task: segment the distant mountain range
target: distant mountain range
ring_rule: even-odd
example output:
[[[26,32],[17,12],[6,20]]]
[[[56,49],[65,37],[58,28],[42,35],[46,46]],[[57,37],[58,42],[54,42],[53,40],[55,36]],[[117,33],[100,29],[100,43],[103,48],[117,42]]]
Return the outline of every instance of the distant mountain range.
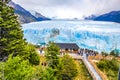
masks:
[[[26,23],[33,22],[46,20],[50,20],[51,19],[44,16],[37,12],[35,12],[35,15],[33,15],[28,11],[24,9],[24,8],[19,5],[14,3],[15,2],[10,1],[9,4],[11,6],[14,8],[15,14],[19,15],[18,16],[18,20],[19,19],[21,23]]]
[[[13,7],[15,12],[15,14],[19,15],[18,16],[18,20],[19,19],[21,23],[26,23],[40,21],[46,20],[50,20],[52,19],[48,18],[37,12],[33,11],[32,12],[30,11],[25,10],[24,8],[19,5],[14,3],[15,2],[10,1],[12,2],[9,2],[9,5]],[[86,17],[85,16],[85,20],[89,20],[102,21],[116,22],[120,23],[120,11],[113,11],[99,16],[93,15]],[[76,18],[74,19],[72,20],[79,20]],[[68,18],[67,20],[69,20]]]
[[[50,20],[50,18],[47,18],[41,14],[35,11],[32,12],[30,11],[31,14],[35,16],[37,21]]]
[[[86,20],[93,20],[98,16],[92,15],[89,16],[84,18]]]
[[[88,17],[85,17],[86,20],[92,20],[99,21],[103,21],[116,22],[120,23],[120,11],[113,11],[99,16],[92,15]]]
[[[120,11],[112,11],[112,12],[104,14],[95,18],[94,19],[94,20],[99,21],[105,21],[116,22],[120,23]]]

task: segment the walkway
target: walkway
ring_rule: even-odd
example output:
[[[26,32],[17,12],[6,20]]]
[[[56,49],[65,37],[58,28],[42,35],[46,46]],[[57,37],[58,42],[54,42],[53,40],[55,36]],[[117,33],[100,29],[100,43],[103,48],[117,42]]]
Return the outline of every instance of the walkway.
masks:
[[[78,59],[82,59],[82,60],[84,63],[89,72],[93,78],[95,80],[102,80],[102,79],[99,74],[98,74],[94,68],[88,60],[86,54],[83,54],[83,56],[81,56],[77,54],[69,54],[72,58],[80,60]],[[43,53],[43,55],[44,55],[44,54]]]
[[[76,59],[80,60],[78,59],[83,59],[81,58],[83,57],[77,54],[73,53],[72,54],[68,54],[73,58]]]
[[[83,56],[81,56],[77,54],[68,54],[75,59],[82,59],[82,60],[87,68],[89,72],[93,78],[95,80],[102,80],[102,79],[99,74],[98,74],[94,68],[88,60],[86,54],[83,54]]]
[[[88,69],[94,80],[102,80],[102,79],[99,74],[98,74],[94,68],[88,60],[86,56],[86,54],[84,54],[82,59],[84,63]]]

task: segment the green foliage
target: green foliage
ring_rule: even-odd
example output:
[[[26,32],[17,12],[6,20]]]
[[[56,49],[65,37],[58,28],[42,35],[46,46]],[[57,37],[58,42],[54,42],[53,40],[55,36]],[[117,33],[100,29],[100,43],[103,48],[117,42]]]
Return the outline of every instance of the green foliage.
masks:
[[[108,70],[109,69],[108,65],[109,67],[111,65],[108,60],[105,59],[101,61],[97,64],[98,68],[99,68],[103,71],[105,70],[103,69]]]
[[[110,70],[118,71],[119,65],[118,61],[114,58],[115,59],[109,60],[104,59],[97,64],[97,65],[103,72],[104,68],[106,70],[112,69]]]
[[[108,53],[104,52],[102,52],[100,53],[104,56],[108,56]]]
[[[48,66],[54,69],[56,69],[59,63],[59,54],[60,54],[59,52],[60,48],[56,45],[54,43],[50,42],[47,47],[47,51],[45,55],[45,56],[47,60]]]
[[[99,62],[97,65],[98,68],[103,71],[106,72],[107,75],[110,80],[116,80],[117,78],[119,66],[119,61],[118,63],[117,59],[113,58],[112,60],[107,60],[105,59]]]
[[[18,56],[18,55],[24,59],[27,60],[25,59],[29,59],[29,62],[34,65],[38,65],[39,63],[39,57],[36,52],[34,47],[31,45],[30,45],[26,42],[25,41],[23,38],[23,32],[19,23],[17,19],[17,16],[15,16],[13,8],[8,6],[7,4],[9,0],[3,0],[5,1],[3,4],[3,1],[0,1],[0,61],[6,61],[9,55],[12,54],[13,54],[13,57]]]
[[[56,76],[54,76],[54,69],[53,69],[49,67],[46,67],[40,66],[36,68],[36,73],[35,71],[34,79],[41,80],[57,80]]]
[[[72,59],[69,55],[65,55],[61,60],[59,68],[59,69],[58,73],[59,71],[58,78],[61,80],[72,80],[77,76],[78,72],[77,67],[74,60],[73,61],[73,57]]]
[[[47,49],[45,55],[48,67],[49,67],[51,71],[51,68],[53,72],[53,76],[56,77],[57,77],[58,67],[60,60],[59,55],[60,53],[59,52],[60,48],[56,45],[54,44],[56,43],[51,42],[50,41],[47,47]],[[49,73],[48,72],[48,74],[49,74]]]
[[[24,39],[23,41],[23,36],[22,31],[20,27],[20,25],[17,20],[17,18],[14,14],[14,13],[13,9],[5,4],[4,5],[1,1],[0,4],[0,33],[1,31],[0,38],[0,58],[5,59],[3,58],[7,56],[8,58],[8,55],[14,53],[12,54],[16,54],[20,52],[18,51],[22,51],[23,46],[25,43]]]
[[[14,15],[14,11],[12,7],[7,6],[7,4],[9,0],[4,0],[5,1],[3,4],[3,0],[1,2],[0,0],[0,61],[7,61],[5,62],[0,62],[0,80],[2,79],[3,80],[30,80],[32,77],[34,70],[32,66],[31,65],[31,64],[36,65],[40,64],[39,63],[39,57],[36,53],[35,48],[31,45],[27,44],[23,38],[23,32],[17,19],[17,16]],[[9,55],[12,55],[8,60],[7,59]]]
[[[50,42],[47,47],[47,51],[45,55],[45,56],[47,60],[48,67],[49,67],[51,71],[51,68],[53,72],[53,76],[56,77],[55,80],[57,77],[57,80],[71,80],[75,78],[78,72],[77,71],[77,67],[74,60],[70,57],[71,56],[66,55],[62,58],[59,58],[60,53],[59,52],[60,48],[56,45],[55,44]]]
[[[22,60],[22,58],[21,58],[17,56],[17,57],[12,58],[11,56],[7,61],[8,62],[1,62],[0,65],[1,63],[1,68],[0,69],[1,73],[0,76],[1,74],[0,80],[2,79],[9,80],[30,80],[30,78],[31,78],[33,74],[33,70],[34,70],[32,66],[30,65],[28,60]]]
[[[34,46],[29,44],[30,45],[26,45],[25,49],[24,47],[24,52],[23,53],[25,54],[20,54],[24,59],[28,59],[30,63],[35,65],[39,65],[40,59],[39,55],[36,53],[35,48]]]
[[[93,80],[91,75],[88,70],[84,64],[82,60],[81,60],[77,61],[78,66],[77,64],[78,68],[78,76],[74,79],[76,80],[80,80],[78,79],[83,80]]]

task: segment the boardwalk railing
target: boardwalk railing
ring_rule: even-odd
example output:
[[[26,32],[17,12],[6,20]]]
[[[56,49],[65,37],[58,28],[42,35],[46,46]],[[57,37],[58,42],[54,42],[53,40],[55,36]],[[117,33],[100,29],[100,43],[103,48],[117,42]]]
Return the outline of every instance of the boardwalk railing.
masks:
[[[95,69],[94,69],[93,65],[89,62],[86,56],[87,55],[82,56],[75,54],[69,54],[72,58],[80,60],[78,59],[81,59],[82,60],[89,72],[94,80],[102,80],[102,79]],[[63,57],[63,55],[60,55],[60,57]]]
[[[107,76],[104,74],[106,73],[104,73],[98,69],[96,65],[88,58],[88,60],[97,72],[100,76],[101,76],[102,80],[108,80]]]
[[[83,62],[91,75],[94,80],[102,80],[101,76],[100,76],[91,64],[88,60],[85,54],[84,57],[82,59]]]
[[[97,80],[95,76],[92,71],[91,71],[89,67],[84,59],[82,59],[83,62],[91,75],[94,80]]]

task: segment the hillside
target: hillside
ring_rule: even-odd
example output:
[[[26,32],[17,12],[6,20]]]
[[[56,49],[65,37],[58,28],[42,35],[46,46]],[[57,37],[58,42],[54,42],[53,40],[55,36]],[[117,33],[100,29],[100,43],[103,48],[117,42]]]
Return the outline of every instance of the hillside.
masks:
[[[33,15],[28,11],[19,5],[14,3],[15,2],[10,1],[12,2],[9,2],[9,5],[13,7],[15,12],[15,14],[19,15],[18,16],[18,20],[19,19],[21,23],[26,23],[33,22],[46,20],[50,20],[51,19],[44,17],[46,16],[42,16],[40,13],[36,13],[40,15],[37,15],[37,17]]]
[[[116,22],[120,23],[120,11],[114,11],[107,13],[99,16],[93,19],[96,21],[105,21]]]

